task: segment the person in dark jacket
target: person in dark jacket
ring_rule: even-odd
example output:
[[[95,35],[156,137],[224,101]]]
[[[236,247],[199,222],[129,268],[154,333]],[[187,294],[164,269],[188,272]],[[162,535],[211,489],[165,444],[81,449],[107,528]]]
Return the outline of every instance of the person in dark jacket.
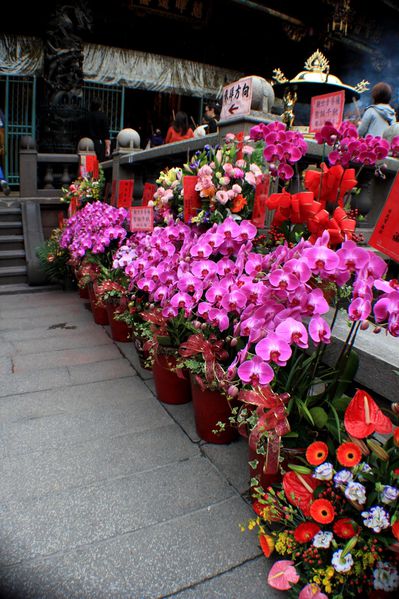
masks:
[[[358,132],[360,137],[365,137],[366,135],[381,136],[383,135],[384,131],[396,121],[395,111],[390,105],[392,94],[391,86],[384,82],[378,83],[372,88],[371,93],[373,104],[367,107],[358,126]]]
[[[87,118],[86,135],[93,140],[96,153],[99,162],[103,161],[110,156],[111,145],[108,119],[105,113],[101,109],[101,103],[99,99],[96,98],[92,100]]]
[[[217,121],[219,118],[219,109],[218,105],[214,102],[209,101],[209,102],[205,104],[205,119],[207,126],[207,134],[213,133],[217,132],[218,127],[217,125]]]

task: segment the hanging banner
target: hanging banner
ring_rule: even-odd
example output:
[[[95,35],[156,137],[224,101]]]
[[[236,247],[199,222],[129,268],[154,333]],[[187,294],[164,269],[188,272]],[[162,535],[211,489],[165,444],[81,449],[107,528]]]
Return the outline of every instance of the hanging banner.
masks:
[[[266,212],[266,201],[268,197],[269,193],[270,177],[269,175],[263,175],[262,180],[257,183],[255,193],[254,204],[252,216],[251,221],[257,228],[264,228],[265,224]]]
[[[309,127],[309,131],[312,133],[320,131],[327,121],[332,123],[333,127],[338,128],[342,123],[345,100],[345,91],[340,91],[311,97],[311,110]]]
[[[234,82],[228,85],[223,88],[223,101],[220,119],[228,119],[240,115],[246,115],[250,113],[252,98],[252,78],[248,77]]]
[[[153,231],[153,226],[154,212],[152,207],[147,207],[138,206],[130,208],[130,232],[149,231]]]
[[[79,205],[78,201],[76,197],[72,197],[74,198],[71,198],[68,208],[68,218],[69,218],[75,214]]]
[[[142,201],[142,206],[148,206],[148,202],[153,200],[154,195],[157,190],[157,186],[156,184],[148,183],[148,182],[144,184],[144,185]]]
[[[397,174],[386,202],[369,241],[369,245],[382,252],[399,263],[399,174]]]
[[[189,223],[193,217],[195,217],[201,209],[202,207],[201,201],[199,193],[194,189],[198,181],[198,176],[192,175],[185,175],[183,178],[183,192],[184,214],[184,222]]]
[[[90,175],[93,179],[99,179],[99,166],[97,158],[95,155],[80,155],[80,177],[86,177]]]
[[[128,180],[120,180],[118,185],[117,204],[116,202],[117,208],[125,208],[129,209],[132,205],[134,185],[134,179],[130,179]]]

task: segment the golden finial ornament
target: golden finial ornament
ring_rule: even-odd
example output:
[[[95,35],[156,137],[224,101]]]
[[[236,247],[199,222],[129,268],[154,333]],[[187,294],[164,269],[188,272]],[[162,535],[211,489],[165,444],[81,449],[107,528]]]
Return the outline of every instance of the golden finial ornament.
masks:
[[[304,65],[305,70],[315,72],[324,73],[328,73],[330,68],[329,62],[327,58],[318,50],[312,54],[306,61]]]
[[[370,82],[366,80],[362,80],[361,82],[357,83],[355,87],[354,88],[358,93],[362,93],[366,91],[368,91]]]
[[[276,82],[281,84],[289,82],[288,81],[283,72],[278,68],[277,68],[273,70],[273,78]]]

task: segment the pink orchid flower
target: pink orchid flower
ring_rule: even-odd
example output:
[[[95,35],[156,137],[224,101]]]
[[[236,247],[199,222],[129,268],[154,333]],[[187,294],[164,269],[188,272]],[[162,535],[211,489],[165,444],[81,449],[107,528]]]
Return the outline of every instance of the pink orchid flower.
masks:
[[[371,302],[360,297],[358,297],[351,302],[349,306],[348,311],[349,319],[353,321],[366,320],[369,316],[371,312]]]
[[[304,325],[300,322],[291,317],[288,317],[276,327],[275,333],[289,344],[293,343],[302,348],[308,348],[308,334]]]
[[[317,585],[313,583],[309,583],[301,590],[298,596],[298,599],[328,599],[328,596],[321,592],[320,587]]]
[[[331,330],[329,325],[324,319],[319,316],[315,316],[310,320],[309,325],[309,333],[311,337],[315,344],[322,343],[326,344],[330,343],[331,339]]]
[[[276,334],[271,332],[267,337],[263,339],[255,346],[255,353],[267,362],[273,362],[280,366],[286,366],[287,362],[292,355],[292,351],[290,345]]]
[[[243,362],[238,368],[237,372],[240,379],[245,383],[249,383],[254,386],[265,385],[269,383],[274,377],[274,372],[270,365],[263,361],[259,356],[255,356],[253,359]]]

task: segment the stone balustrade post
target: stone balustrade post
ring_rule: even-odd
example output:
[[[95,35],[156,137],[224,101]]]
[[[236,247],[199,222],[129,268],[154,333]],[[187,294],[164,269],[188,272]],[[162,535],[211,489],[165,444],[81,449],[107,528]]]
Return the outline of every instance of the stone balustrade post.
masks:
[[[23,198],[28,197],[33,198],[37,196],[37,158],[38,154],[35,140],[32,138],[27,136],[21,138],[20,147],[20,197]]]

